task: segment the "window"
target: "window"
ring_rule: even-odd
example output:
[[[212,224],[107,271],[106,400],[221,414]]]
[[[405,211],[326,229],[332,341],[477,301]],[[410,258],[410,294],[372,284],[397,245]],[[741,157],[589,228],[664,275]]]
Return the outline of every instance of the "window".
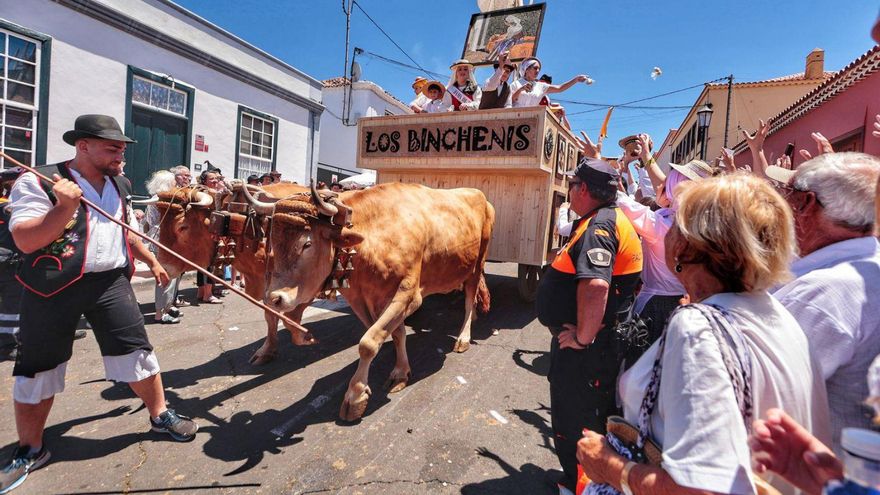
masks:
[[[36,142],[36,130],[39,101],[39,91],[40,43],[10,31],[0,29],[0,149],[25,164],[33,165]],[[12,164],[2,163],[2,168],[8,168]]]
[[[186,116],[187,106],[187,93],[179,89],[152,81],[135,75],[132,79],[132,102],[144,106],[177,114],[182,116]]]
[[[275,150],[277,143],[277,120],[261,113],[240,108],[239,115],[239,138],[238,163],[236,174],[236,178],[245,178],[252,174],[262,175],[273,170],[275,162]]]

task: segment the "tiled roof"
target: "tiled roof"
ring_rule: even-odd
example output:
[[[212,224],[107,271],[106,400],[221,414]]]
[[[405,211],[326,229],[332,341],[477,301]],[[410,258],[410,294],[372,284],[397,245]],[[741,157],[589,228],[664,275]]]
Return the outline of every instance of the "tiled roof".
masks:
[[[817,81],[826,80],[837,73],[833,71],[824,71],[823,77],[815,79],[804,79],[804,72],[797,73],[778,77],[755,81],[747,81],[735,82],[733,86],[741,86],[746,85],[750,86],[771,85],[775,83],[816,83]],[[724,88],[728,87],[726,83],[715,83],[708,86],[713,89]]]
[[[344,77],[337,77],[322,81],[324,86],[330,88],[337,87],[341,87],[350,84],[349,80]]]
[[[825,103],[855,84],[880,69],[880,45],[875,45],[872,49],[856,59],[824,82],[812,90],[775,116],[770,119],[770,134],[796,120],[815,108]],[[747,145],[743,140],[735,148],[738,152]]]

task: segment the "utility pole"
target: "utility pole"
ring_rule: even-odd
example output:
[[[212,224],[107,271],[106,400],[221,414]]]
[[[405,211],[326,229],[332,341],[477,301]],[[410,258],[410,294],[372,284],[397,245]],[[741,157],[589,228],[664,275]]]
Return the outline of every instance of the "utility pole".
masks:
[[[734,76],[732,74],[728,76],[728,85],[727,104],[725,128],[724,134],[723,145],[724,149],[728,147],[728,137],[730,120],[732,93]]]
[[[342,73],[344,79],[346,79],[349,70],[348,67],[349,47],[350,39],[350,23],[353,4],[354,0],[343,0],[343,9],[346,16],[345,46],[344,67]],[[346,100],[351,98],[351,85],[344,82],[343,89],[342,116],[343,125],[348,125],[349,116],[347,112]]]

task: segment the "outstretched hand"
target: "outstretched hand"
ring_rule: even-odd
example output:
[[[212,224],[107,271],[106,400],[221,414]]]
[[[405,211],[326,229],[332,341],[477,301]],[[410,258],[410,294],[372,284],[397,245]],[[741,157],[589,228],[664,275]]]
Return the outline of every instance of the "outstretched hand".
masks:
[[[651,137],[648,134],[642,133],[637,135],[637,140],[640,148],[639,151],[639,158],[641,159],[642,163],[647,164],[651,157],[651,152],[653,144]]]
[[[770,129],[770,125],[769,121],[765,122],[763,119],[759,121],[759,127],[754,133],[750,134],[744,129],[741,131],[749,147],[752,152],[758,152],[763,150],[763,145]]]
[[[755,471],[761,473],[767,471],[775,472],[797,487],[811,494],[819,494],[829,480],[843,479],[843,466],[840,460],[821,442],[782,410],[773,408],[766,412],[767,419],[755,421],[749,443],[752,450]]]
[[[811,137],[816,143],[818,152],[816,156],[826,153],[833,153],[834,151],[830,141],[823,135],[819,132],[812,132]],[[809,160],[813,158],[810,152],[802,148],[799,153],[805,160]]]
[[[578,147],[583,153],[586,158],[590,158],[601,159],[601,142],[597,144],[594,144],[587,134],[581,130],[580,133],[583,137],[583,139],[576,138]]]

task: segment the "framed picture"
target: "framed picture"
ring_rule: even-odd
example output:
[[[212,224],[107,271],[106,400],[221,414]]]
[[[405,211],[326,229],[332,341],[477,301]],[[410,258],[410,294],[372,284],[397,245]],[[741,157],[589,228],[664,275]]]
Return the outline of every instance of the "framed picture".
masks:
[[[505,50],[510,51],[510,58],[515,61],[536,55],[546,3],[526,6],[474,14],[471,18],[462,56],[476,66],[493,64]]]

